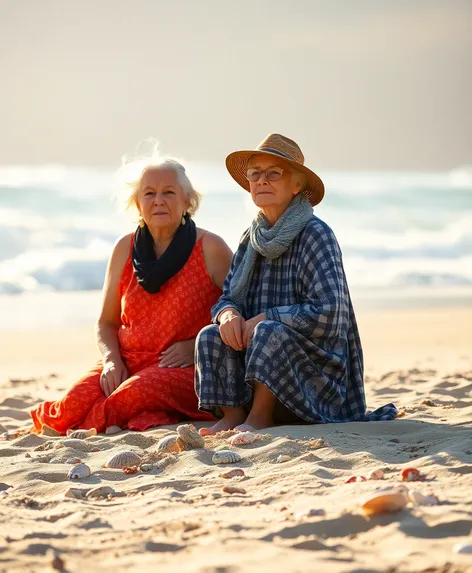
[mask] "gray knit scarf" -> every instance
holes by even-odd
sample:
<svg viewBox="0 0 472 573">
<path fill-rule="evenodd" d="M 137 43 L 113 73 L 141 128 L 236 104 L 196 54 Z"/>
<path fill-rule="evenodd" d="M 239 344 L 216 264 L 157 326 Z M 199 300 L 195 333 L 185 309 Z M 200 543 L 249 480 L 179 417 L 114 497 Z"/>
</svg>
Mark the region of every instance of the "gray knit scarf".
<svg viewBox="0 0 472 573">
<path fill-rule="evenodd" d="M 277 222 L 271 227 L 261 211 L 253 221 L 250 228 L 250 240 L 243 258 L 239 265 L 235 270 L 231 280 L 229 296 L 237 303 L 243 305 L 245 304 L 258 253 L 270 260 L 277 258 L 287 250 L 295 238 L 305 227 L 313 215 L 313 208 L 304 195 L 298 194 L 291 202 Z"/>
</svg>

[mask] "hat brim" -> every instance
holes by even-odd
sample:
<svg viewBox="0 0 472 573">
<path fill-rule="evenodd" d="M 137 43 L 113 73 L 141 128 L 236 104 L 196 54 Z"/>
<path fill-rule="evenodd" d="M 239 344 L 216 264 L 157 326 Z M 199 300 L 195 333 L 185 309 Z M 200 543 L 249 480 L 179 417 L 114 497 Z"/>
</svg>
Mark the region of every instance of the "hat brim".
<svg viewBox="0 0 472 573">
<path fill-rule="evenodd" d="M 319 176 L 308 168 L 293 160 L 288 159 L 277 154 L 266 151 L 248 150 L 241 150 L 229 154 L 226 159 L 226 166 L 229 173 L 236 182 L 247 191 L 250 191 L 249 181 L 246 178 L 247 164 L 250 158 L 255 155 L 269 155 L 291 165 L 298 171 L 306 175 L 307 181 L 303 193 L 308 199 L 313 206 L 319 204 L 324 196 L 324 185 Z"/>
</svg>

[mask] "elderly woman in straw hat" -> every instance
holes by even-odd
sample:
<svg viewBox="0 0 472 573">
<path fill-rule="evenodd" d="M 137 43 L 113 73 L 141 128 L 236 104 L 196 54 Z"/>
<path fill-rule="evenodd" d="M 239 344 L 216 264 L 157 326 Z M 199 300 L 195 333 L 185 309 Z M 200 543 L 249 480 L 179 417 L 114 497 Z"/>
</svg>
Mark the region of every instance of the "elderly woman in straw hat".
<svg viewBox="0 0 472 573">
<path fill-rule="evenodd" d="M 230 429 L 250 430 L 268 427 L 278 421 L 333 422 L 388 419 L 395 418 L 396 408 L 390 404 L 366 415 L 363 381 L 363 356 L 355 317 L 343 268 L 341 253 L 333 232 L 328 225 L 313 214 L 313 207 L 324 198 L 324 186 L 320 178 L 304 164 L 303 154 L 295 142 L 281 135 L 271 133 L 256 149 L 231 153 L 226 160 L 228 171 L 240 186 L 250 193 L 260 212 L 242 238 L 224 285 L 223 294 L 212 310 L 213 323 L 198 334 L 196 352 L 196 386 L 201 410 L 214 413 L 221 418 L 214 426 L 200 430 L 203 435 Z"/>
<path fill-rule="evenodd" d="M 36 431 L 41 431 L 45 424 L 60 433 L 75 428 L 118 431 L 122 428 L 142 430 L 152 426 L 177 423 L 187 419 L 214 420 L 210 413 L 199 411 L 194 388 L 194 347 L 197 333 L 211 321 L 210 309 L 217 301 L 230 265 L 232 252 L 221 238 L 196 226 L 192 218 L 199 206 L 200 196 L 189 179 L 184 166 L 175 159 L 160 156 L 156 148 L 150 157 L 133 163 L 137 168 L 137 178 L 129 182 L 128 206 L 137 212 L 139 224 L 135 231 L 118 240 L 111 255 L 105 279 L 103 303 L 97 325 L 97 338 L 102 360 L 71 387 L 61 400 L 43 402 L 31 412 Z"/>
</svg>

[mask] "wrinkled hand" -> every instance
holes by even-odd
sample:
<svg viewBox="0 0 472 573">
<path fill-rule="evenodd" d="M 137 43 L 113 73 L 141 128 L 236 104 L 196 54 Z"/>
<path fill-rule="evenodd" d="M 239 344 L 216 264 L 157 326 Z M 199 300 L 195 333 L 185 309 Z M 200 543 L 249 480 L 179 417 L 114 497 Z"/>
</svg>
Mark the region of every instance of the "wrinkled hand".
<svg viewBox="0 0 472 573">
<path fill-rule="evenodd" d="M 104 363 L 104 365 L 100 379 L 100 385 L 104 393 L 108 398 L 119 386 L 123 382 L 128 378 L 128 372 L 122 360 L 118 359 L 119 360 L 110 360 Z"/>
<path fill-rule="evenodd" d="M 189 340 L 175 343 L 165 350 L 160 356 L 160 360 L 159 367 L 165 368 L 175 368 L 179 367 L 181 368 L 188 367 L 194 364 L 195 339 L 191 339 Z"/>
<path fill-rule="evenodd" d="M 220 333 L 223 343 L 238 351 L 242 350 L 244 348 L 243 339 L 243 329 L 245 321 L 239 312 L 233 308 L 229 308 L 221 313 L 219 317 L 219 327 Z"/>
<path fill-rule="evenodd" d="M 264 320 L 265 320 L 265 313 L 261 313 L 246 321 L 245 322 L 243 328 L 243 344 L 245 348 L 247 348 L 254 330 L 257 324 Z"/>
</svg>

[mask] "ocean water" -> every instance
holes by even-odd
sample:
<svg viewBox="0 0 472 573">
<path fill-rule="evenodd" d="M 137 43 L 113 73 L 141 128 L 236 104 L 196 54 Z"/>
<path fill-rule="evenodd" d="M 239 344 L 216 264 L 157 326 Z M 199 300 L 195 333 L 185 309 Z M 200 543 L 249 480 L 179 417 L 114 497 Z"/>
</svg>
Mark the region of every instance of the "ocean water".
<svg viewBox="0 0 472 573">
<path fill-rule="evenodd" d="M 472 169 L 465 168 L 443 173 L 416 173 L 336 172 L 320 173 L 326 185 L 325 200 L 315 208 L 315 213 L 332 227 L 340 243 L 349 284 L 357 292 L 393 292 L 406 295 L 419 287 L 431 293 L 452 289 L 472 290 Z M 98 169 L 46 165 L 42 166 L 0 166 L 0 294 L 13 295 L 26 292 L 81 291 L 101 289 L 108 257 L 115 239 L 135 227 L 116 199 L 121 185 L 116 170 L 109 168 Z M 197 224 L 222 236 L 233 250 L 256 212 L 248 194 L 236 185 L 222 167 L 209 164 L 188 165 L 188 172 L 195 185 L 205 196 L 196 219 Z"/>
</svg>

